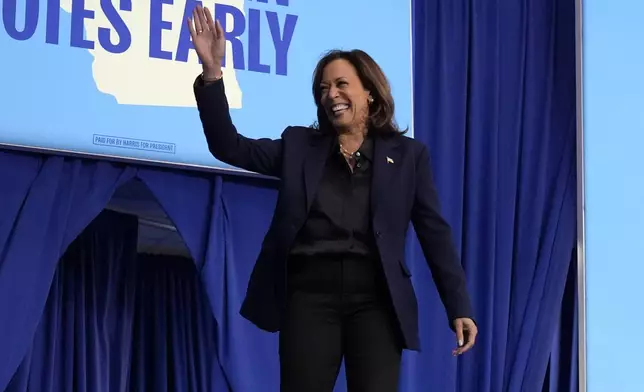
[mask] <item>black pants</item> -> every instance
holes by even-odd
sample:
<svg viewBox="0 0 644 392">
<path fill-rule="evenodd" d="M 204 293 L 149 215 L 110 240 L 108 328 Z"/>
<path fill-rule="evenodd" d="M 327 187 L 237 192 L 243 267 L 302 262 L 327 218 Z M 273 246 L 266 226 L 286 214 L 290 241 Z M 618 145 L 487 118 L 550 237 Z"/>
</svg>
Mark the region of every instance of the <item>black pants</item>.
<svg viewBox="0 0 644 392">
<path fill-rule="evenodd" d="M 397 392 L 402 348 L 401 335 L 393 314 L 393 310 L 376 260 L 338 259 L 330 260 L 298 260 L 289 262 L 289 297 L 287 315 L 280 338 L 281 392 L 332 392 L 344 356 L 348 392 Z"/>
</svg>

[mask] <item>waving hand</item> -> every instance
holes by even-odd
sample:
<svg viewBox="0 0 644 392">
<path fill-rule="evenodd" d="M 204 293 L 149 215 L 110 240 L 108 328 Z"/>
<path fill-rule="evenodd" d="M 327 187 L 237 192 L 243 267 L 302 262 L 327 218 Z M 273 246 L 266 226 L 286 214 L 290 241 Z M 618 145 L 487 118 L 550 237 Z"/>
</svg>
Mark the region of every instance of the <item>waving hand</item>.
<svg viewBox="0 0 644 392">
<path fill-rule="evenodd" d="M 214 79 L 220 77 L 221 73 L 221 66 L 225 53 L 225 48 L 226 42 L 224 36 L 224 32 L 219 21 L 213 21 L 212 14 L 208 8 L 203 8 L 198 4 L 193 11 L 193 17 L 187 20 L 188 25 L 194 47 L 202 64 L 205 79 Z"/>
</svg>

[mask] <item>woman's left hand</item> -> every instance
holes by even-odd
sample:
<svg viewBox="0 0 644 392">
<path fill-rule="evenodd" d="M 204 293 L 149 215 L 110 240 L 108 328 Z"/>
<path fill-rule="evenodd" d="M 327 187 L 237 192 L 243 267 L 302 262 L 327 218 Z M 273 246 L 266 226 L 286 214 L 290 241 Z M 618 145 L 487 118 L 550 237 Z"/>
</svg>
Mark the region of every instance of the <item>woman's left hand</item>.
<svg viewBox="0 0 644 392">
<path fill-rule="evenodd" d="M 453 321 L 453 325 L 456 333 L 458 347 L 452 351 L 452 355 L 457 356 L 463 354 L 471 349 L 475 342 L 478 331 L 477 327 L 473 320 L 469 318 L 458 318 Z"/>
</svg>

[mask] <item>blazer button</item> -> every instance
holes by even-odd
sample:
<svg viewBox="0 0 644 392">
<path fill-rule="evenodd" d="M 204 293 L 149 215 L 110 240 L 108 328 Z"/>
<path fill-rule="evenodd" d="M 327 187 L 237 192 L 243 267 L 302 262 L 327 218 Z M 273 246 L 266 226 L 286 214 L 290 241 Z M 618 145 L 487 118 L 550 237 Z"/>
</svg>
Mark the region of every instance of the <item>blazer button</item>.
<svg viewBox="0 0 644 392">
<path fill-rule="evenodd" d="M 379 231 L 378 231 L 375 233 L 377 238 L 381 238 L 382 237 L 382 233 Z"/>
</svg>

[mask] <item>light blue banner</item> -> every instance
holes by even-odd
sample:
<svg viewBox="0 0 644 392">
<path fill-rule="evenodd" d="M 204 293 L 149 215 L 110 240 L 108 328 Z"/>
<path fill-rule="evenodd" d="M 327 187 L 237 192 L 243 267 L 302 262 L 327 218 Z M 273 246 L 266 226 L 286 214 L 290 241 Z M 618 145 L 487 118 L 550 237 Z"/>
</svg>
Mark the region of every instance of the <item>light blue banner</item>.
<svg viewBox="0 0 644 392">
<path fill-rule="evenodd" d="M 196 107 L 191 84 L 201 71 L 185 21 L 197 2 L 190 0 L 2 0 L 0 39 L 2 62 L 0 77 L 0 144 L 6 144 L 194 166 L 228 168 L 209 155 Z M 389 0 L 330 0 L 324 1 L 268 0 L 225 0 L 201 3 L 214 12 L 227 33 L 228 43 L 225 72 L 225 82 L 233 119 L 240 132 L 248 136 L 277 138 L 287 125 L 311 125 L 316 119 L 311 89 L 312 73 L 317 60 L 328 49 L 363 49 L 373 56 L 390 78 L 397 107 L 396 118 L 401 127 L 411 127 L 411 1 Z"/>
<path fill-rule="evenodd" d="M 644 391 L 643 362 L 644 342 L 641 331 L 644 325 L 644 83 L 644 58 L 642 47 L 644 40 L 644 3 L 640 0 L 583 0 L 584 123 L 586 250 L 587 391 L 592 392 L 627 392 Z"/>
</svg>

